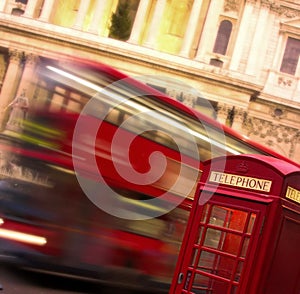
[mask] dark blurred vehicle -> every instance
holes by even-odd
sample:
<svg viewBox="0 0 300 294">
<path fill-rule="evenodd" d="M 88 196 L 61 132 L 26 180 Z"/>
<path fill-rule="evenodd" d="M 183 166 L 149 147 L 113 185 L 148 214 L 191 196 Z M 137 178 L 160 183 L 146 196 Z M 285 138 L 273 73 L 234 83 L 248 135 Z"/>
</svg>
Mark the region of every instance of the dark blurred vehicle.
<svg viewBox="0 0 300 294">
<path fill-rule="evenodd" d="M 256 153 L 282 158 L 283 157 L 243 137 L 218 123 L 149 87 L 107 66 L 80 61 L 42 60 L 32 84 L 35 90 L 34 104 L 21 130 L 7 128 L 0 136 L 1 159 L 0 164 L 0 254 L 15 263 L 29 269 L 81 278 L 86 278 L 133 288 L 150 288 L 168 291 L 172 278 L 196 186 L 201 175 L 202 161 L 212 157 L 227 154 Z M 160 176 L 144 183 L 127 180 L 119 171 L 146 174 L 154 167 L 149 160 L 154 151 L 164 155 L 165 161 Z M 84 178 L 93 192 L 98 191 L 97 199 L 90 199 L 79 180 Z M 98 203 L 104 203 L 112 208 L 112 214 L 102 210 Z M 115 193 L 120 196 L 117 202 L 113 201 Z M 157 199 L 155 203 L 146 200 Z M 156 160 L 156 167 L 161 165 Z"/>
</svg>

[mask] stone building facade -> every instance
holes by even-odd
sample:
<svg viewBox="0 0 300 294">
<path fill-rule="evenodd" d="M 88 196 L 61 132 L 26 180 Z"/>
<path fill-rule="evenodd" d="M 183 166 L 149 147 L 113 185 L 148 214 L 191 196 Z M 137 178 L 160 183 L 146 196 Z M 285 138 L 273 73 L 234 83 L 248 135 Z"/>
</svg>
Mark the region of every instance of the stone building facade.
<svg viewBox="0 0 300 294">
<path fill-rule="evenodd" d="M 62 54 L 81 57 L 103 62 L 134 76 L 149 75 L 148 82 L 173 97 L 204 112 L 208 111 L 202 104 L 203 99 L 209 100 L 216 110 L 218 120 L 245 135 L 300 163 L 300 64 L 299 60 L 300 48 L 300 0 L 294 0 L 120 0 L 0 0 L 0 122 L 5 119 L 5 107 L 24 89 L 29 100 L 34 100 L 34 91 L 29 80 L 34 76 L 36 67 L 41 57 L 56 58 Z M 128 16 L 131 22 L 131 27 L 128 39 L 123 41 L 110 37 L 111 20 L 113 15 L 124 1 L 129 4 Z"/>
</svg>

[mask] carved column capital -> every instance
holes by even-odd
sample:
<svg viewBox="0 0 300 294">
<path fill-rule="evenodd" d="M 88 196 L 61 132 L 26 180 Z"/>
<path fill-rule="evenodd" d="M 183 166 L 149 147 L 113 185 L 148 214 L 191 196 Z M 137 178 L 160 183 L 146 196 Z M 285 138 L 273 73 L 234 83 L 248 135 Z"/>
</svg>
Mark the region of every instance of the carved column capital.
<svg viewBox="0 0 300 294">
<path fill-rule="evenodd" d="M 246 3 L 253 4 L 257 3 L 258 0 L 246 0 Z"/>
<path fill-rule="evenodd" d="M 218 103 L 217 110 L 217 117 L 218 121 L 224 124 L 226 124 L 227 119 L 229 115 L 229 111 L 232 109 L 227 105 L 223 103 Z"/>
<path fill-rule="evenodd" d="M 273 3 L 273 0 L 261 0 L 261 6 L 266 8 L 270 8 Z"/>
<path fill-rule="evenodd" d="M 234 111 L 234 119 L 243 122 L 244 119 L 247 113 L 245 110 L 246 109 L 240 108 L 235 108 Z"/>
<path fill-rule="evenodd" d="M 226 0 L 224 3 L 224 10 L 225 12 L 230 11 L 238 11 L 238 10 L 240 6 L 240 0 Z"/>
<path fill-rule="evenodd" d="M 218 103 L 217 109 L 218 113 L 218 115 L 226 116 L 227 118 L 228 112 L 232 109 L 226 104 L 222 103 Z"/>
<path fill-rule="evenodd" d="M 19 63 L 21 63 L 23 61 L 24 57 L 24 52 L 22 51 L 20 51 L 16 49 L 9 49 L 9 54 L 10 62 Z"/>
<path fill-rule="evenodd" d="M 33 66 L 38 62 L 39 58 L 38 56 L 32 53 L 24 53 L 24 54 L 26 65 L 31 66 Z"/>
</svg>

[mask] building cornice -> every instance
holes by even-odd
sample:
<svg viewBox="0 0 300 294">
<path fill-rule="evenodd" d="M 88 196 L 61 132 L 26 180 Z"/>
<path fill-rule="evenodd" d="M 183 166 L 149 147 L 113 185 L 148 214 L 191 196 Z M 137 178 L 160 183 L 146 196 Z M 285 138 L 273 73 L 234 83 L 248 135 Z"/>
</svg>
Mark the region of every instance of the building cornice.
<svg viewBox="0 0 300 294">
<path fill-rule="evenodd" d="M 297 10 L 299 11 L 300 9 L 300 1 L 298 0 L 279 0 L 281 1 L 277 1 L 279 2 L 281 7 L 285 7 L 290 9 Z"/>
<path fill-rule="evenodd" d="M 290 111 L 294 111 L 300 110 L 300 106 L 299 102 L 294 101 L 281 98 L 280 97 L 264 93 L 259 93 L 259 94 L 256 98 L 255 96 L 255 101 L 261 103 L 266 104 L 270 104 L 279 105 L 283 106 Z"/>
</svg>

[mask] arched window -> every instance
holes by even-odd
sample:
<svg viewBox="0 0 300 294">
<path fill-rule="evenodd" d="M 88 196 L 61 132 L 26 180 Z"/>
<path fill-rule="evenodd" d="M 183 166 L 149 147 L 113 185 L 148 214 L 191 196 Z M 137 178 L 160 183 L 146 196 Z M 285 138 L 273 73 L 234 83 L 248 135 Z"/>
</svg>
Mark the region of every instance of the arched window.
<svg viewBox="0 0 300 294">
<path fill-rule="evenodd" d="M 282 72 L 293 75 L 296 73 L 296 70 L 299 58 L 300 52 L 300 40 L 289 37 L 288 37 L 284 54 L 280 70 Z"/>
<path fill-rule="evenodd" d="M 231 22 L 227 20 L 223 20 L 220 24 L 216 39 L 214 47 L 213 52 L 216 53 L 220 54 L 225 55 L 227 50 L 228 45 L 232 29 L 232 24 Z"/>
</svg>

